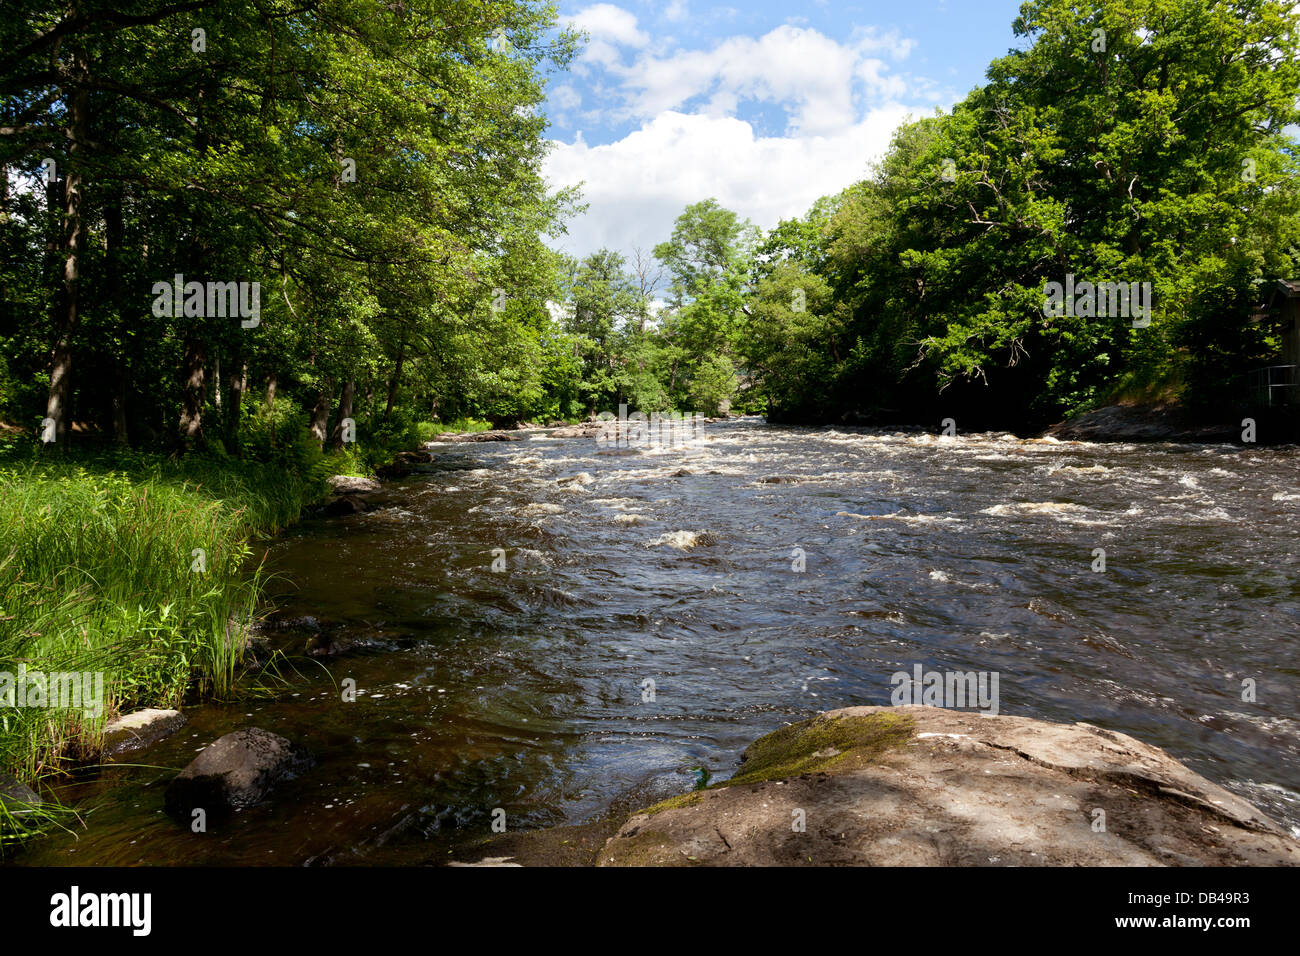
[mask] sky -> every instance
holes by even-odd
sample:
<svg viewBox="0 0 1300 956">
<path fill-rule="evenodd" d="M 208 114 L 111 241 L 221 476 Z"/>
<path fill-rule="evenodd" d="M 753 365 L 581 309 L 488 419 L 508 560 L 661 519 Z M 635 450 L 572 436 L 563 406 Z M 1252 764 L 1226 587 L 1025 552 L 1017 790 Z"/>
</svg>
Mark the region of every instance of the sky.
<svg viewBox="0 0 1300 956">
<path fill-rule="evenodd" d="M 674 219 L 687 205 L 711 197 L 764 229 L 805 212 L 818 197 L 836 192 L 867 175 L 869 164 L 883 153 L 900 121 L 948 108 L 981 82 L 988 63 L 1019 43 L 1011 28 L 1021 0 L 892 0 L 884 2 L 778 4 L 767 0 L 716 4 L 693 0 L 620 0 L 616 3 L 561 2 L 561 20 L 591 37 L 569 70 L 551 74 L 545 107 L 553 146 L 545 171 L 552 188 L 580 184 L 588 207 L 552 245 L 580 257 L 605 245 L 629 255 L 636 246 L 647 252 L 670 236 Z"/>
</svg>

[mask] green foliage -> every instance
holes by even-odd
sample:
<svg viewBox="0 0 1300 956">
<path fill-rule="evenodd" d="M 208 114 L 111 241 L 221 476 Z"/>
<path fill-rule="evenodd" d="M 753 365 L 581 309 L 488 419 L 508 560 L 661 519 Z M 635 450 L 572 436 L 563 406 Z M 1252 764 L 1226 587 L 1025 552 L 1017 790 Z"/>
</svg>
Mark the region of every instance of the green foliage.
<svg viewBox="0 0 1300 956">
<path fill-rule="evenodd" d="M 93 754 L 105 715 L 135 707 L 178 705 L 189 693 L 224 694 L 230 690 L 244 634 L 254 612 L 261 585 L 248 539 L 294 520 L 313 491 L 307 480 L 269 464 L 218 462 L 193 456 L 181 462 L 126 455 L 82 462 L 9 464 L 0 468 L 0 655 L 7 669 L 20 660 L 32 671 L 105 671 L 106 712 L 91 719 L 80 713 L 7 708 L 0 723 L 0 766 L 28 776 L 59 765 L 65 757 Z"/>
<path fill-rule="evenodd" d="M 760 248 L 743 351 L 756 387 L 768 394 L 770 413 L 794 419 L 883 415 L 927 421 L 941 408 L 962 408 L 966 423 L 1032 428 L 1104 399 L 1123 381 L 1182 382 L 1192 403 L 1242 402 L 1242 373 L 1276 355 L 1277 342 L 1250 320 L 1262 284 L 1295 273 L 1295 258 L 1287 253 L 1300 226 L 1296 144 L 1285 131 L 1300 115 L 1300 19 L 1290 3 L 1261 0 L 1232 5 L 1176 0 L 1098 0 L 1082 5 L 1064 0 L 1025 2 L 1013 29 L 1028 42 L 989 66 L 989 81 L 947 113 L 903 126 L 872 178 L 816 206 L 804 220 L 781 223 Z M 1069 275 L 1083 282 L 1150 282 L 1155 300 L 1149 328 L 1134 328 L 1127 316 L 1045 315 L 1045 286 Z M 793 288 L 805 284 L 813 307 L 797 316 L 782 303 Z"/>
</svg>

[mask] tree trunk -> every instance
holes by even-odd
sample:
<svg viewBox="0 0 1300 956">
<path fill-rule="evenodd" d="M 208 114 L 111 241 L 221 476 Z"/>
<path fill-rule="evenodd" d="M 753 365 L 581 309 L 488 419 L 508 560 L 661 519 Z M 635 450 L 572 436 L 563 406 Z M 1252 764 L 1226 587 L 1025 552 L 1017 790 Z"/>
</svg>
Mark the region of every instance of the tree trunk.
<svg viewBox="0 0 1300 956">
<path fill-rule="evenodd" d="M 206 399 L 206 377 L 207 349 L 196 328 L 187 332 L 182 377 L 183 391 L 182 408 L 180 422 L 180 438 L 186 449 L 201 447 L 204 441 L 203 424 L 203 412 Z"/>
<path fill-rule="evenodd" d="M 326 436 L 326 431 L 332 403 L 332 383 L 326 382 L 317 394 L 315 404 L 312 411 L 310 428 L 312 436 L 317 440 L 323 449 Z"/>
<path fill-rule="evenodd" d="M 187 450 L 205 445 L 204 416 L 207 388 L 206 368 L 209 354 L 204 317 L 187 317 L 187 323 L 183 364 L 183 392 L 179 431 L 182 444 Z M 206 282 L 210 258 L 204 233 L 201 214 L 196 201 L 191 208 L 192 244 L 189 281 Z M 200 89 L 197 94 L 196 115 L 196 152 L 201 159 L 208 153 L 210 137 L 206 129 L 204 104 L 206 90 Z"/>
<path fill-rule="evenodd" d="M 277 376 L 274 371 L 268 376 L 266 394 L 266 409 L 270 422 L 270 432 L 271 446 L 275 448 L 276 440 L 274 410 L 274 405 L 277 387 Z"/>
<path fill-rule="evenodd" d="M 242 400 L 247 387 L 247 362 L 236 365 L 230 377 L 230 400 L 228 432 L 230 439 L 231 446 L 228 450 L 237 457 L 242 458 L 242 451 L 240 443 L 240 431 L 242 412 Z"/>
<path fill-rule="evenodd" d="M 126 316 L 129 307 L 126 301 L 126 286 L 122 258 L 124 242 L 124 192 L 116 191 L 106 201 L 104 211 L 108 297 L 116 316 L 120 337 L 124 343 L 127 338 Z M 129 372 L 124 354 L 116 354 L 113 363 L 113 386 L 109 421 L 114 443 L 124 446 L 129 444 L 127 402 Z"/>
<path fill-rule="evenodd" d="M 114 378 L 114 389 L 112 399 L 112 430 L 114 443 L 123 446 L 130 445 L 127 410 L 128 376 L 124 361 L 120 357 L 115 361 Z"/>
<path fill-rule="evenodd" d="M 50 381 L 45 418 L 54 421 L 56 443 L 66 449 L 69 428 L 68 415 L 71 393 L 72 360 L 71 342 L 79 319 L 78 289 L 80 274 L 80 252 L 83 239 L 82 196 L 82 179 L 79 163 L 86 136 L 88 120 L 88 92 L 81 83 L 66 93 L 70 142 L 68 163 L 64 172 L 62 250 L 62 285 L 56 300 L 54 325 L 56 332 L 51 355 Z M 84 50 L 74 54 L 74 65 L 79 81 L 84 81 L 87 71 Z"/>
<path fill-rule="evenodd" d="M 219 422 L 224 422 L 225 414 L 223 395 L 220 354 L 213 357 L 212 380 L 214 384 L 213 394 L 214 404 Z"/>
<path fill-rule="evenodd" d="M 404 341 L 400 346 L 393 376 L 389 387 L 386 406 L 383 419 L 386 423 L 391 415 L 394 404 L 397 391 L 400 381 L 404 360 Z"/>
<path fill-rule="evenodd" d="M 349 380 L 344 384 L 339 409 L 339 417 L 331 434 L 331 445 L 336 449 L 341 449 L 344 444 L 344 420 L 353 418 L 354 407 L 355 380 Z"/>
</svg>

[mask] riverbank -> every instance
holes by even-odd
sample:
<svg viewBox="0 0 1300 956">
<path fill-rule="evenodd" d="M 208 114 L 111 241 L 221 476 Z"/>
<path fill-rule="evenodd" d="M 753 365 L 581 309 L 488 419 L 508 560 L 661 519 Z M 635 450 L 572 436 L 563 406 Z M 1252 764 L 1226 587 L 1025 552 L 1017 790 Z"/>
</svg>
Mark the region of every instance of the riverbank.
<svg viewBox="0 0 1300 956">
<path fill-rule="evenodd" d="M 0 737 L 0 769 L 28 783 L 99 755 L 105 723 L 118 713 L 141 707 L 176 707 L 189 696 L 207 697 L 229 693 L 261 590 L 261 575 L 255 564 L 249 569 L 254 539 L 288 525 L 322 492 L 312 477 L 269 464 L 119 455 L 74 461 L 32 461 L 0 465 L 0 662 L 7 680 L 0 679 L 0 701 L 6 706 Z M 92 694 L 61 700 L 52 682 L 61 674 L 91 675 Z"/>
<path fill-rule="evenodd" d="M 1044 435 L 1062 440 L 1076 440 L 1092 442 L 1139 442 L 1288 444 L 1300 441 L 1300 412 L 1283 407 L 1265 408 L 1244 411 L 1196 412 L 1177 404 L 1116 404 L 1082 413 L 1047 429 Z"/>
<path fill-rule="evenodd" d="M 199 454 L 178 458 L 119 450 L 62 458 L 0 461 L 0 784 L 0 847 L 19 841 L 60 815 L 57 806 L 38 803 L 39 781 L 99 760 L 115 718 L 143 709 L 170 712 L 188 701 L 230 697 L 250 648 L 250 636 L 266 582 L 255 542 L 274 535 L 326 501 L 332 489 L 325 476 L 339 468 L 356 468 L 357 453 L 265 462 Z M 392 467 L 402 453 L 389 453 L 380 468 Z"/>
<path fill-rule="evenodd" d="M 1161 750 L 1124 735 L 1086 724 L 1064 724 L 1013 716 L 988 716 L 934 707 L 843 707 L 765 735 L 748 746 L 733 777 L 629 814 L 620 826 L 617 813 L 588 824 L 497 836 L 454 865 L 467 866 L 1078 866 L 1300 866 L 1300 841 L 1245 800 L 1199 776 Z"/>
</svg>

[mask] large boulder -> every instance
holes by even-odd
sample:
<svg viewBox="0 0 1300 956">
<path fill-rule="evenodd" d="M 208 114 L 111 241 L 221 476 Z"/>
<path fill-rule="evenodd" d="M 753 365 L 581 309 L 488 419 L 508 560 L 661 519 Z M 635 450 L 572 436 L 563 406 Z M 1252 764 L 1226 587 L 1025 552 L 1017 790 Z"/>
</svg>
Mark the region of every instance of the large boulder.
<svg viewBox="0 0 1300 956">
<path fill-rule="evenodd" d="M 150 708 L 113 718 L 106 726 L 104 733 L 103 756 L 108 757 L 117 756 L 146 748 L 170 735 L 187 723 L 187 719 L 178 710 Z"/>
<path fill-rule="evenodd" d="M 203 809 L 210 818 L 223 816 L 232 810 L 251 806 L 262 801 L 274 786 L 308 768 L 312 762 L 305 752 L 285 738 L 258 728 L 248 728 L 225 735 L 203 750 L 168 786 L 165 797 L 167 813 L 188 820 L 194 809 Z"/>
<path fill-rule="evenodd" d="M 1066 725 L 1013 716 L 984 717 L 974 713 L 910 706 L 844 708 L 776 731 L 751 744 L 735 777 L 714 787 L 676 797 L 631 817 L 600 851 L 598 865 L 919 865 L 923 866 L 1114 865 L 1300 865 L 1300 843 L 1251 804 L 1189 770 L 1166 753 L 1125 735 L 1082 723 Z"/>
<path fill-rule="evenodd" d="M 1112 405 L 1086 412 L 1049 428 L 1045 434 L 1058 439 L 1094 442 L 1167 442 L 1222 443 L 1239 441 L 1241 432 L 1240 417 L 1216 416 L 1197 416 L 1179 406 L 1139 405 Z"/>
</svg>

